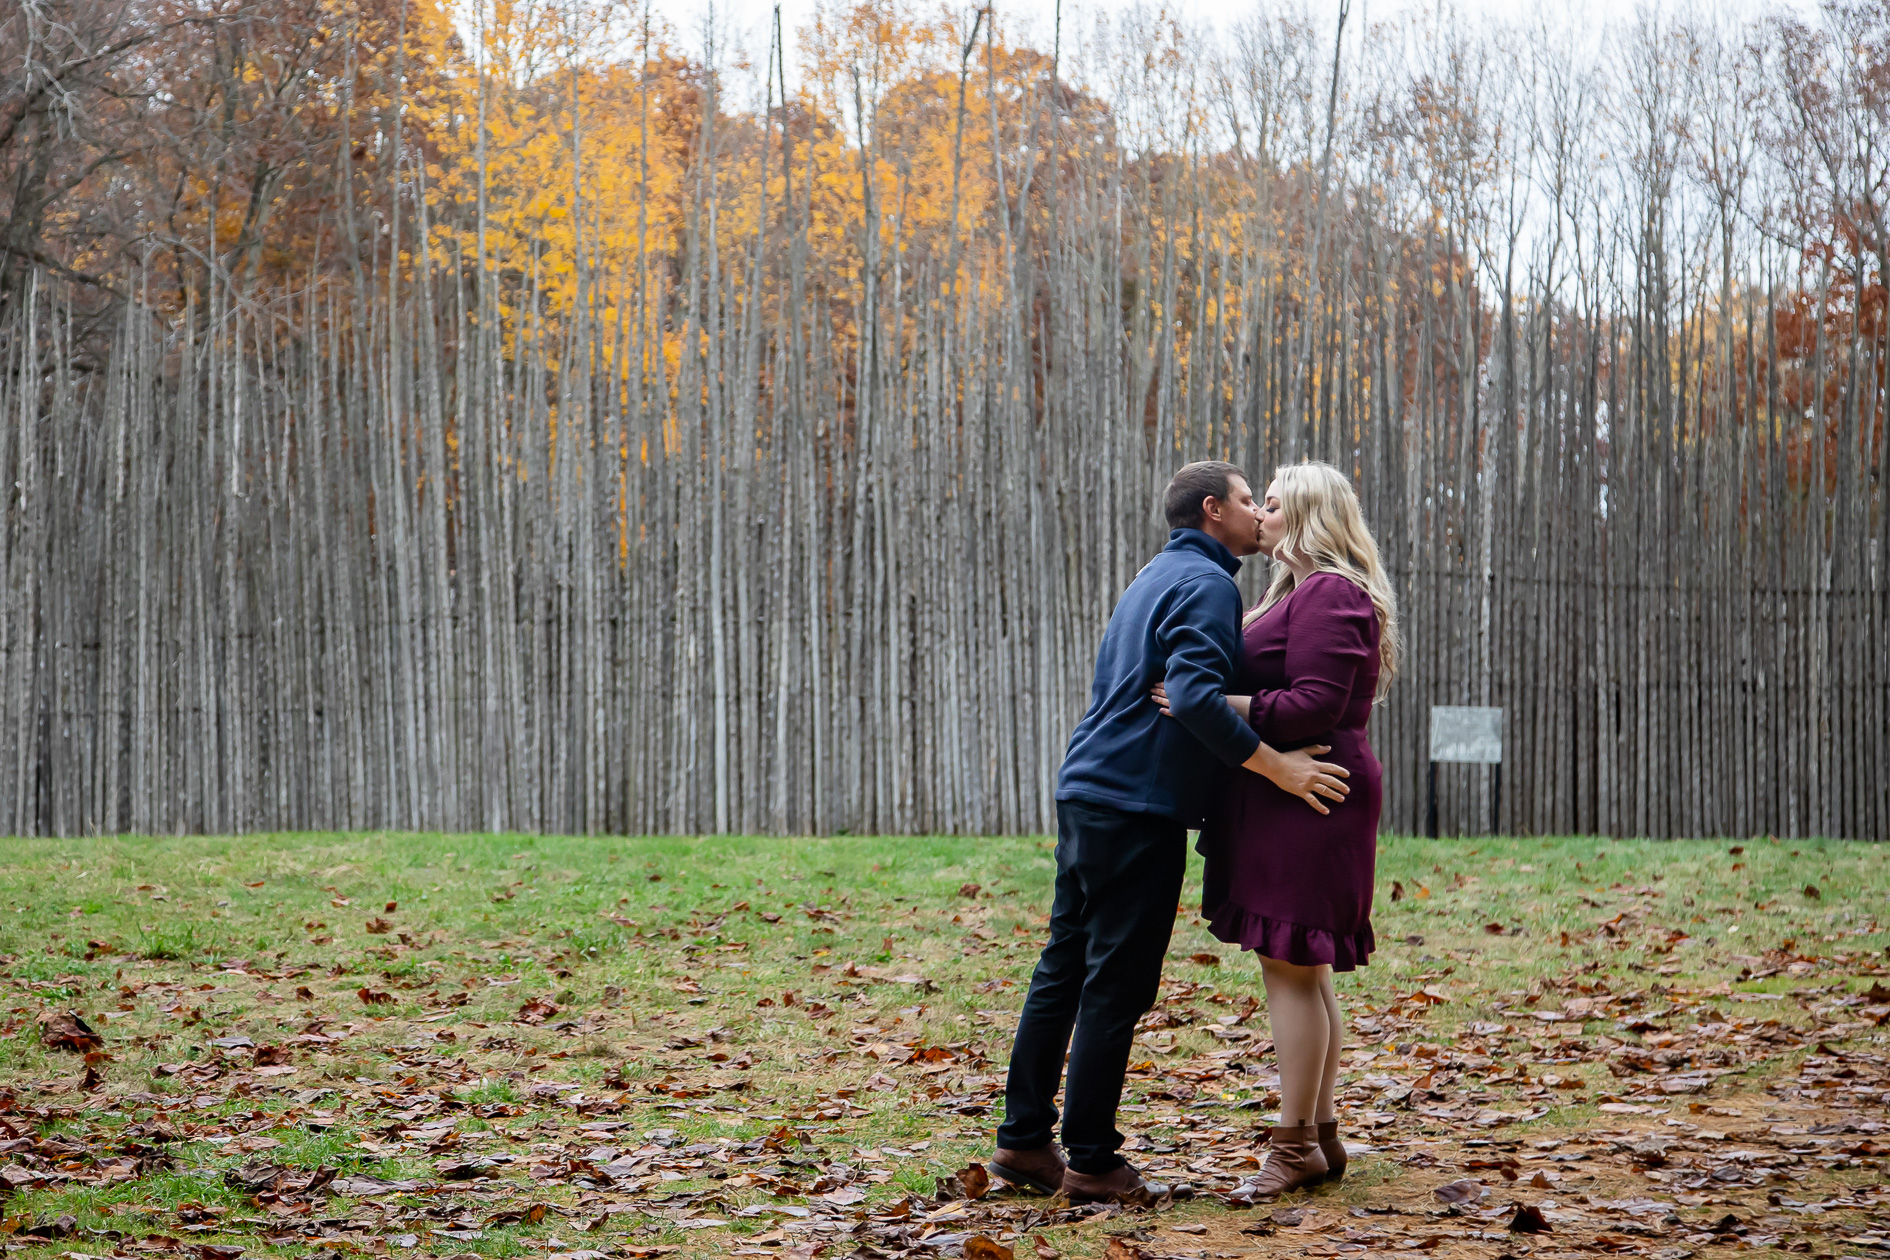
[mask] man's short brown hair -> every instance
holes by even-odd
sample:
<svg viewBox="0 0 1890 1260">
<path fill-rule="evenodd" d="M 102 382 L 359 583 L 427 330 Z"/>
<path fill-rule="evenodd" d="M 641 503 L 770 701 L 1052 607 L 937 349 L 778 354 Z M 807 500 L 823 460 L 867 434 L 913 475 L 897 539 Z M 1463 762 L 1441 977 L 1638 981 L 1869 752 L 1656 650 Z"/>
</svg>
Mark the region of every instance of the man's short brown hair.
<svg viewBox="0 0 1890 1260">
<path fill-rule="evenodd" d="M 1247 478 L 1242 469 L 1230 463 L 1219 461 L 1200 461 L 1186 464 L 1172 478 L 1164 494 L 1164 513 L 1169 528 L 1199 528 L 1204 521 L 1203 501 L 1207 498 L 1226 499 L 1230 492 L 1230 480 L 1236 477 L 1246 482 Z"/>
</svg>

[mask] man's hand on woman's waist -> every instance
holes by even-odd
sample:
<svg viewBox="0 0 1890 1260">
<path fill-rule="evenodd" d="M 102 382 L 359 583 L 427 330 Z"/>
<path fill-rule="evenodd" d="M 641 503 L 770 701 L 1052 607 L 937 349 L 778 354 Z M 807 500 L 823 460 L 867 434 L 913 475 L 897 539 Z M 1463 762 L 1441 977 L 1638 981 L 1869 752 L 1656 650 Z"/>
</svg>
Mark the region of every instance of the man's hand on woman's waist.
<svg viewBox="0 0 1890 1260">
<path fill-rule="evenodd" d="M 1338 764 L 1319 761 L 1318 757 L 1332 751 L 1328 745 L 1313 745 L 1287 753 L 1280 753 L 1262 741 L 1241 768 L 1266 777 L 1283 791 L 1300 798 L 1322 815 L 1330 814 L 1325 799 L 1341 803 L 1349 793 L 1348 770 Z M 1149 693 L 1164 715 L 1173 717 L 1164 683 L 1158 682 Z M 1248 718 L 1251 696 L 1226 695 L 1225 700 L 1244 721 Z"/>
</svg>

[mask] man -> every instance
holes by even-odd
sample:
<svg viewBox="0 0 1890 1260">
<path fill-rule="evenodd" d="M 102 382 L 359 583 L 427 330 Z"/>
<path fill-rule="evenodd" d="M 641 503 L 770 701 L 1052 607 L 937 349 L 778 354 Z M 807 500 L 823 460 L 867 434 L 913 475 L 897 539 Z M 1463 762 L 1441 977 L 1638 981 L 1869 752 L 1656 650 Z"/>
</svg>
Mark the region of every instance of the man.
<svg viewBox="0 0 1890 1260">
<path fill-rule="evenodd" d="M 1343 798 L 1345 769 L 1312 759 L 1323 747 L 1283 755 L 1264 745 L 1224 699 L 1237 655 L 1241 601 L 1234 579 L 1242 557 L 1257 552 L 1260 510 L 1242 471 L 1226 462 L 1197 462 L 1177 472 L 1163 496 L 1170 541 L 1123 592 L 1100 643 L 1089 710 L 1071 736 L 1059 779 L 1057 871 L 1050 937 L 1036 968 L 1015 1037 L 1007 1084 L 1006 1114 L 989 1171 L 1013 1185 L 1067 1194 L 1073 1202 L 1151 1203 L 1168 1189 L 1147 1181 L 1120 1157 L 1115 1119 L 1136 1023 L 1154 1002 L 1183 880 L 1187 829 L 1199 825 L 1216 778 L 1229 766 L 1261 774 L 1310 802 Z M 1052 1139 L 1058 1116 L 1054 1100 L 1069 1051 L 1063 1132 L 1067 1165 Z M 1164 682 L 1175 722 L 1164 720 L 1148 692 Z"/>
</svg>

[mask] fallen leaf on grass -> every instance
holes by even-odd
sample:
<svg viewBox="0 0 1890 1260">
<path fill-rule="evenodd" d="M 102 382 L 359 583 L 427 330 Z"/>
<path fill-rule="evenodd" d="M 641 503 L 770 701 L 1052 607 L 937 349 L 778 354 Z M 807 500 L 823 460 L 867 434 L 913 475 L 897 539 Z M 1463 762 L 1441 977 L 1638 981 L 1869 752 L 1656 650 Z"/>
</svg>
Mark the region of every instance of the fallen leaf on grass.
<svg viewBox="0 0 1890 1260">
<path fill-rule="evenodd" d="M 76 1010 L 61 1012 L 46 1012 L 37 1018 L 42 1027 L 41 1042 L 50 1048 L 80 1053 L 102 1049 L 104 1042 Z"/>
<path fill-rule="evenodd" d="M 366 1197 L 392 1193 L 409 1193 L 419 1189 L 423 1183 L 412 1180 L 390 1180 L 358 1174 L 353 1176 L 338 1179 L 331 1183 L 332 1188 L 337 1194 L 352 1197 Z"/>
<path fill-rule="evenodd" d="M 543 998 L 533 998 L 521 1005 L 516 1018 L 516 1022 L 535 1025 L 543 1023 L 560 1012 L 561 1008 L 553 1002 Z"/>
<path fill-rule="evenodd" d="M 223 1182 L 232 1189 L 248 1192 L 259 1205 L 278 1209 L 313 1202 L 335 1181 L 338 1169 L 326 1166 L 312 1170 L 292 1168 L 258 1161 L 224 1171 Z"/>
<path fill-rule="evenodd" d="M 1521 1205 L 1507 1227 L 1510 1232 L 1536 1234 L 1550 1233 L 1554 1230 L 1536 1205 Z"/>
<path fill-rule="evenodd" d="M 1217 955 L 1205 952 L 1200 952 L 1190 955 L 1189 961 L 1202 966 L 1218 966 L 1221 960 Z"/>
<path fill-rule="evenodd" d="M 1156 1260 L 1151 1253 L 1120 1236 L 1109 1236 L 1102 1253 L 1103 1260 Z"/>
<path fill-rule="evenodd" d="M 1012 1248 L 1003 1245 L 982 1234 L 974 1234 L 965 1240 L 963 1247 L 964 1260 L 1015 1260 L 1015 1254 Z"/>
<path fill-rule="evenodd" d="M 366 921 L 365 930 L 368 934 L 386 934 L 392 931 L 395 925 L 390 921 L 378 916 Z"/>
<path fill-rule="evenodd" d="M 42 1178 L 35 1171 L 16 1164 L 0 1167 L 0 1193 L 11 1192 L 34 1186 Z"/>
<path fill-rule="evenodd" d="M 960 1199 L 975 1200 L 984 1196 L 990 1188 L 990 1176 L 983 1165 L 973 1162 L 947 1176 L 936 1179 L 936 1192 L 943 1200 Z"/>
<path fill-rule="evenodd" d="M 479 1158 L 445 1164 L 438 1167 L 436 1171 L 441 1178 L 451 1181 L 459 1181 L 495 1178 L 500 1175 L 496 1163 L 490 1159 Z"/>
<path fill-rule="evenodd" d="M 70 1214 L 63 1214 L 49 1222 L 38 1222 L 28 1225 L 20 1225 L 20 1217 L 0 1224 L 0 1233 L 12 1233 L 18 1239 L 46 1242 L 66 1238 L 77 1230 L 77 1219 Z"/>
<path fill-rule="evenodd" d="M 1480 1182 L 1473 1179 L 1462 1179 L 1438 1187 L 1432 1192 L 1439 1201 L 1448 1204 L 1474 1203 L 1486 1193 L 1486 1187 Z"/>
<path fill-rule="evenodd" d="M 357 991 L 357 996 L 362 1003 L 369 1005 L 391 1004 L 396 1000 L 390 993 L 383 991 L 376 991 L 364 986 Z"/>
</svg>

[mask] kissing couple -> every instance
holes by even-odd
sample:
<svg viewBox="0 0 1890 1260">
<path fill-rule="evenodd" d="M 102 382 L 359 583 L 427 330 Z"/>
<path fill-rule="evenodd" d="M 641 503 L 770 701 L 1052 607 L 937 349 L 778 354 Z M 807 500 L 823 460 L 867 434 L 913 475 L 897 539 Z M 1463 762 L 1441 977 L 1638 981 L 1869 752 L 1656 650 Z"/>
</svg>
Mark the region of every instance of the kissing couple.
<svg viewBox="0 0 1890 1260">
<path fill-rule="evenodd" d="M 1021 1012 L 1008 1073 L 1005 1116 L 988 1171 L 1015 1186 L 1068 1195 L 1071 1202 L 1155 1203 L 1170 1188 L 1147 1180 L 1118 1153 L 1124 1140 L 1115 1123 L 1136 1024 L 1154 1003 L 1183 885 L 1187 829 L 1198 827 L 1205 864 L 1202 914 L 1216 938 L 1259 955 L 1280 1078 L 1281 1123 L 1271 1128 L 1266 1164 L 1242 1189 L 1255 1200 L 1341 1177 L 1347 1164 L 1334 1097 L 1344 1032 L 1331 974 L 1364 964 L 1375 945 L 1370 921 L 1382 772 L 1366 737 L 1366 721 L 1397 668 L 1400 646 L 1394 601 L 1352 485 L 1335 467 L 1313 461 L 1279 468 L 1259 500 L 1239 467 L 1199 461 L 1177 471 L 1163 495 L 1170 540 L 1123 592 L 1100 642 L 1089 709 L 1072 734 L 1058 780 L 1056 874 L 1050 931 Z M 1243 613 L 1234 574 L 1256 552 L 1273 561 L 1272 578 L 1259 604 Z M 1067 1051 L 1067 1073 L 1060 1154 L 1054 1136 Z"/>
</svg>

